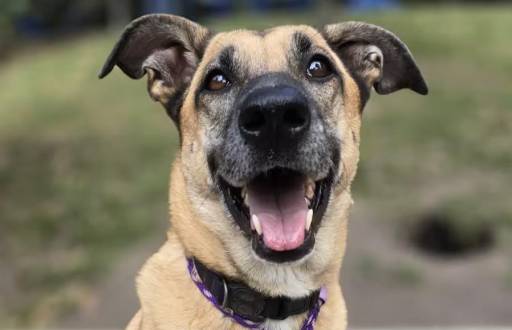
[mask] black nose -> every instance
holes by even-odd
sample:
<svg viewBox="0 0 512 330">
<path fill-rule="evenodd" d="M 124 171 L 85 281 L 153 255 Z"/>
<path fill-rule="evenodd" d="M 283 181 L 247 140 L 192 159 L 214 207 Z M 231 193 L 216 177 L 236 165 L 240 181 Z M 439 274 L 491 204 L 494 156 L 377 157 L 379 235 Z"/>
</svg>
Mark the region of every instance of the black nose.
<svg viewBox="0 0 512 330">
<path fill-rule="evenodd" d="M 309 128 L 310 120 L 310 112 L 306 97 L 296 87 L 286 86 L 276 86 L 272 87 L 263 87 L 252 91 L 242 103 L 239 116 L 239 126 L 242 137 L 250 144 L 258 148 L 273 149 L 287 148 L 295 145 Z"/>
</svg>

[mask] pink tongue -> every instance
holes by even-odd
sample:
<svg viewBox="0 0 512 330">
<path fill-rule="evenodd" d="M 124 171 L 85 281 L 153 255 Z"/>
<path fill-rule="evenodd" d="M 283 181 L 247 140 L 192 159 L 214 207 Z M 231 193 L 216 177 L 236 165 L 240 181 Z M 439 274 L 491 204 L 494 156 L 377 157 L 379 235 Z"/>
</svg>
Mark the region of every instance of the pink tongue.
<svg viewBox="0 0 512 330">
<path fill-rule="evenodd" d="M 290 178 L 283 182 L 270 182 L 251 184 L 248 188 L 248 202 L 251 216 L 256 215 L 260 221 L 263 237 L 264 244 L 269 248 L 276 251 L 283 251 L 296 249 L 303 244 L 305 235 L 305 224 L 308 208 L 304 195 L 303 181 L 296 178 L 292 179 Z"/>
</svg>

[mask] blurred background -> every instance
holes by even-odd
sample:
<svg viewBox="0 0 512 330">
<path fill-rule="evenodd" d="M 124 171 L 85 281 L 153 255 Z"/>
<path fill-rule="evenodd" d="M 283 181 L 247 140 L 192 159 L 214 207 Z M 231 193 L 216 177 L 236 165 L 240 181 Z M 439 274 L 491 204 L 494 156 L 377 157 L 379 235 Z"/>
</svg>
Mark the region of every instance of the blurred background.
<svg viewBox="0 0 512 330">
<path fill-rule="evenodd" d="M 296 0 L 235 1 L 227 0 L 0 0 L 0 328 L 123 328 L 138 306 L 133 280 L 142 263 L 163 243 L 168 225 L 167 204 L 168 171 L 178 145 L 176 130 L 163 109 L 148 98 L 144 81 L 129 80 L 118 70 L 101 82 L 96 75 L 126 23 L 141 14 L 163 12 L 185 15 L 219 31 L 242 27 L 258 29 L 280 24 L 303 23 L 319 26 L 331 22 L 356 19 L 382 25 L 402 38 L 412 51 L 432 90 L 427 98 L 403 90 L 387 97 L 374 94 L 364 113 L 360 169 L 353 188 L 355 203 L 349 225 L 348 249 L 341 278 L 352 327 L 391 326 L 512 325 L 512 4 L 508 1 L 468 1 L 326 0 L 322 1 Z"/>
</svg>

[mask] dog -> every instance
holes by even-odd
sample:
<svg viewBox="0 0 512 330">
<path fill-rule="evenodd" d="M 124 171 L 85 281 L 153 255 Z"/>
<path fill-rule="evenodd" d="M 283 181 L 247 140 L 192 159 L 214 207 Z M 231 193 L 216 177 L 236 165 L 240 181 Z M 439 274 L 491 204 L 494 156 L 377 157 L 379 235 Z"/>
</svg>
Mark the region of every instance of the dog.
<svg viewBox="0 0 512 330">
<path fill-rule="evenodd" d="M 147 75 L 147 87 L 150 97 L 163 105 L 180 132 L 180 148 L 171 170 L 170 199 L 170 216 L 172 220 L 165 245 L 145 263 L 136 281 L 140 307 L 127 329 L 346 329 L 347 314 L 339 279 L 339 273 L 346 245 L 348 212 L 352 204 L 351 187 L 358 163 L 362 112 L 373 88 L 378 94 L 387 94 L 406 88 L 426 96 L 428 87 L 407 46 L 392 33 L 381 27 L 361 22 L 345 22 L 327 25 L 319 29 L 304 25 L 276 27 L 262 31 L 239 30 L 217 33 L 185 18 L 163 14 L 153 14 L 136 19 L 125 30 L 98 75 L 103 79 L 116 66 L 134 80 Z"/>
</svg>

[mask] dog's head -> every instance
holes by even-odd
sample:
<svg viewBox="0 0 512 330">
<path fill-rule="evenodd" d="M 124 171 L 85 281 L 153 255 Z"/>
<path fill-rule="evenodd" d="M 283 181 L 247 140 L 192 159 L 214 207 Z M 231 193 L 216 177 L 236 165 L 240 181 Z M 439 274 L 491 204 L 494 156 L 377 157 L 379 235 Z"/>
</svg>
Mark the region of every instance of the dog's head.
<svg viewBox="0 0 512 330">
<path fill-rule="evenodd" d="M 319 30 L 306 26 L 283 26 L 259 32 L 243 30 L 214 34 L 205 28 L 184 18 L 168 15 L 151 15 L 140 18 L 128 26 L 103 68 L 100 77 L 107 75 L 116 65 L 132 78 L 138 79 L 147 74 L 149 96 L 163 104 L 179 129 L 181 142 L 180 162 L 190 203 L 203 224 L 220 239 L 228 254 L 242 270 L 258 272 L 258 267 L 277 267 L 282 263 L 320 269 L 336 245 L 344 212 L 350 202 L 349 190 L 357 165 L 361 114 L 372 88 L 382 95 L 404 88 L 409 88 L 421 94 L 427 94 L 427 87 L 408 49 L 396 36 L 382 28 L 365 23 L 351 22 L 328 25 Z"/>
</svg>

